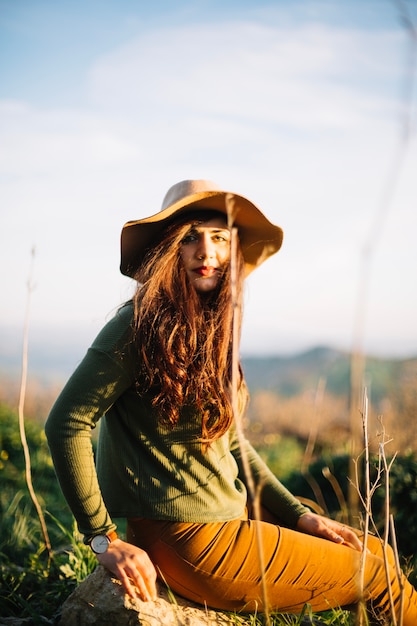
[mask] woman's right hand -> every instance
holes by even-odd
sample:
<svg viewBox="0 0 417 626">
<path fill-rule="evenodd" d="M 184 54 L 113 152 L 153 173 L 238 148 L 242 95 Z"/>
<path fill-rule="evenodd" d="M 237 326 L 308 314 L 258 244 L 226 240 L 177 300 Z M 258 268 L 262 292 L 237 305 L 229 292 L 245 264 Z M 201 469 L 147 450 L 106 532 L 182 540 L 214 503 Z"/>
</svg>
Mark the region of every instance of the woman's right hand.
<svg viewBox="0 0 417 626">
<path fill-rule="evenodd" d="M 155 600 L 157 596 L 156 583 L 157 574 L 154 566 L 146 552 L 140 548 L 129 543 L 125 542 L 118 538 L 111 542 L 106 553 L 96 555 L 98 562 L 119 578 L 129 596 L 133 598 L 139 597 L 142 601 L 150 601 Z"/>
</svg>

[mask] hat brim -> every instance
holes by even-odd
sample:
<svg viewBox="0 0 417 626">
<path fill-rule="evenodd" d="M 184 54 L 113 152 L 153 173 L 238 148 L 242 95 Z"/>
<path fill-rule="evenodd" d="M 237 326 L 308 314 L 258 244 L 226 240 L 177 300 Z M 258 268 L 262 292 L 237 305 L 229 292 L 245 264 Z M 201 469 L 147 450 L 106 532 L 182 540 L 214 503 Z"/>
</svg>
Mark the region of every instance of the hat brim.
<svg viewBox="0 0 417 626">
<path fill-rule="evenodd" d="M 179 217 L 187 212 L 209 209 L 215 210 L 224 214 L 227 218 L 228 212 L 227 208 L 229 200 L 233 201 L 234 215 L 233 224 L 237 227 L 247 275 L 281 248 L 283 237 L 283 232 L 281 228 L 271 223 L 255 205 L 243 196 L 222 191 L 205 191 L 192 194 L 171 205 L 165 209 L 147 218 L 127 222 L 122 229 L 121 238 L 121 259 L 120 270 L 125 276 L 133 277 L 141 263 L 146 253 L 152 246 L 162 231 Z"/>
</svg>

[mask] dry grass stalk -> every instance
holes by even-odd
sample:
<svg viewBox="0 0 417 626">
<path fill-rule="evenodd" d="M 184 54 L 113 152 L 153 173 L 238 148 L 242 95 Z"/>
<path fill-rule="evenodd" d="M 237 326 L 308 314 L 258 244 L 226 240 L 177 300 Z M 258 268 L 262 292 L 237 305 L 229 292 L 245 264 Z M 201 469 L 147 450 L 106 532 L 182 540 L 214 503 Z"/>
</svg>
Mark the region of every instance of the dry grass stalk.
<svg viewBox="0 0 417 626">
<path fill-rule="evenodd" d="M 384 534 L 382 544 L 387 582 L 389 591 L 393 626 L 402 626 L 403 587 L 402 583 L 401 572 L 399 565 L 399 559 L 392 516 L 390 512 L 390 499 L 389 480 L 390 470 L 396 456 L 395 454 L 388 464 L 385 451 L 385 446 L 387 442 L 385 439 L 385 431 L 382 427 L 382 440 L 379 449 L 379 455 L 385 475 L 385 484 L 386 488 L 385 497 L 385 513 Z M 396 565 L 397 577 L 401 592 L 400 601 L 400 608 L 398 620 L 395 613 L 389 574 L 388 567 L 387 547 L 389 542 L 390 530 L 392 539 Z"/>
<path fill-rule="evenodd" d="M 236 212 L 235 200 L 233 194 L 227 194 L 226 199 L 226 205 L 228 221 L 228 226 L 231 232 L 231 252 L 230 256 L 231 272 L 231 295 L 233 311 L 232 363 L 232 403 L 237 435 L 240 447 L 249 495 L 252 502 L 254 516 L 257 523 L 261 520 L 260 497 L 260 489 L 255 486 L 249 462 L 246 451 L 242 420 L 238 418 L 239 414 L 238 397 L 239 363 L 239 332 L 241 312 L 237 296 L 236 254 L 238 242 L 238 233 L 234 223 Z M 266 626 L 271 626 L 268 596 L 264 577 L 265 567 L 263 556 L 261 530 L 260 524 L 256 523 L 256 534 L 259 564 L 262 575 L 261 580 L 265 621 Z"/>
<path fill-rule="evenodd" d="M 331 473 L 330 468 L 326 466 L 327 467 L 323 467 L 322 472 L 323 475 L 330 484 L 337 498 L 340 510 L 341 515 L 340 520 L 347 524 L 349 519 L 348 507 L 344 496 L 343 491 L 336 477 Z"/>
<path fill-rule="evenodd" d="M 35 249 L 33 248 L 31 253 L 32 261 L 28 282 L 28 291 L 23 336 L 22 363 L 22 369 L 18 408 L 20 436 L 24 453 L 25 463 L 25 477 L 29 493 L 36 510 L 40 522 L 41 528 L 49 558 L 51 558 L 51 545 L 43 512 L 35 492 L 32 481 L 30 452 L 27 441 L 25 429 L 24 410 L 24 406 L 26 393 L 28 364 L 28 346 L 29 324 L 30 301 L 33 288 L 32 270 L 35 254 Z"/>
<path fill-rule="evenodd" d="M 398 626 L 402 626 L 403 622 L 403 612 L 404 594 L 404 590 L 403 579 L 401 575 L 401 566 L 400 568 L 398 549 L 396 539 L 396 535 L 393 515 L 391 513 L 389 517 L 392 545 L 394 551 L 396 571 L 401 593 L 400 600 L 400 620 Z"/>
<path fill-rule="evenodd" d="M 301 465 L 301 473 L 305 475 L 311 462 L 312 462 L 314 450 L 316 444 L 320 421 L 320 418 L 322 414 L 322 408 L 326 384 L 326 380 L 324 377 L 320 377 L 316 391 L 314 405 L 314 412 L 312 421 L 311 421 L 309 433 L 303 459 Z"/>
<path fill-rule="evenodd" d="M 370 527 L 380 540 L 384 559 L 387 586 L 390 602 L 392 626 L 402 626 L 403 588 L 401 571 L 395 533 L 393 518 L 390 512 L 390 493 L 389 484 L 390 470 L 395 459 L 395 454 L 388 464 L 385 452 L 385 445 L 390 442 L 386 437 L 385 430 L 382 423 L 382 418 L 379 419 L 381 426 L 377 473 L 375 480 L 371 485 L 370 472 L 370 451 L 368 424 L 369 405 L 366 387 L 363 394 L 362 420 L 364 439 L 365 469 L 364 467 L 365 494 L 361 493 L 359 471 L 356 475 L 356 489 L 365 514 L 363 522 L 363 543 L 364 549 L 361 556 L 361 562 L 358 580 L 360 596 L 364 598 L 364 573 L 367 554 L 366 550 Z M 372 515 L 372 499 L 375 492 L 382 483 L 382 477 L 384 477 L 385 491 L 385 509 L 384 532 L 381 537 Z M 396 615 L 389 572 L 388 546 L 390 535 L 394 554 L 397 577 L 401 592 L 399 616 Z M 364 603 L 362 600 L 358 614 L 358 624 L 362 625 L 366 619 Z"/>
<path fill-rule="evenodd" d="M 371 502 L 372 504 L 370 473 L 369 450 L 368 421 L 368 409 L 369 407 L 366 387 L 363 392 L 362 417 L 365 457 L 365 494 L 363 498 L 360 489 L 360 480 L 361 476 L 358 471 L 356 475 L 357 492 L 365 512 L 363 527 L 363 550 L 361 554 L 360 567 L 358 580 L 360 593 L 360 606 L 358 614 L 358 620 L 359 624 L 363 624 L 366 613 L 364 603 L 364 576 L 367 551 L 367 542 L 369 534 L 369 526 L 372 515 L 371 510 Z M 358 468 L 357 462 L 355 467 Z"/>
<path fill-rule="evenodd" d="M 322 512 L 327 512 L 327 507 L 322 492 L 318 483 L 309 471 L 309 467 L 312 461 L 322 415 L 322 408 L 326 384 L 326 380 L 324 377 L 320 377 L 316 391 L 315 397 L 313 419 L 311 420 L 307 443 L 305 449 L 300 471 L 311 488 L 318 505 Z"/>
</svg>

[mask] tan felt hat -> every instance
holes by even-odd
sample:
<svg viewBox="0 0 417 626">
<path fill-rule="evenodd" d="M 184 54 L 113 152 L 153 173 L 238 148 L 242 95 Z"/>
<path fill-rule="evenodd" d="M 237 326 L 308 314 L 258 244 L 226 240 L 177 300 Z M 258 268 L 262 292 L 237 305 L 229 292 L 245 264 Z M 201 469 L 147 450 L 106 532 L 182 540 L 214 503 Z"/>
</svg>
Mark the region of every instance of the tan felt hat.
<svg viewBox="0 0 417 626">
<path fill-rule="evenodd" d="M 180 216 L 192 211 L 193 213 L 210 209 L 223 213 L 227 218 L 231 208 L 233 213 L 233 224 L 238 230 L 239 238 L 246 267 L 246 276 L 268 258 L 277 252 L 281 248 L 283 237 L 283 232 L 281 228 L 271 223 L 253 203 L 241 195 L 222 190 L 216 183 L 206 180 L 186 180 L 173 185 L 168 191 L 163 201 L 161 209 L 158 213 L 146 218 L 127 222 L 122 229 L 121 238 L 121 263 L 120 268 L 122 273 L 132 277 L 142 261 L 145 254 L 152 246 L 166 227 L 177 220 Z"/>
</svg>

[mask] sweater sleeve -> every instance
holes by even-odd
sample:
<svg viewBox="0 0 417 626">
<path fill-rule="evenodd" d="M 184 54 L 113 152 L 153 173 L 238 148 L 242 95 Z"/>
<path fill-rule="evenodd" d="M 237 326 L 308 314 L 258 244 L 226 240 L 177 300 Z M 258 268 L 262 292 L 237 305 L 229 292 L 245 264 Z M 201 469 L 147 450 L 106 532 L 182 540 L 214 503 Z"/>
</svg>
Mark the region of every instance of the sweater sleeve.
<svg viewBox="0 0 417 626">
<path fill-rule="evenodd" d="M 45 430 L 56 473 L 65 498 L 77 522 L 79 531 L 87 536 L 103 532 L 109 532 L 116 527 L 109 516 L 101 494 L 96 471 L 91 436 L 100 418 L 132 383 L 130 370 L 120 350 L 126 340 L 127 322 L 128 313 L 121 311 L 103 329 L 67 383 L 53 406 L 46 423 Z"/>
<path fill-rule="evenodd" d="M 244 438 L 242 451 L 235 428 L 231 430 L 231 440 L 230 449 L 238 465 L 239 471 L 239 476 L 246 485 L 248 483 L 245 470 L 246 464 L 244 461 L 247 460 L 255 487 L 255 489 L 260 491 L 261 504 L 277 518 L 282 525 L 294 529 L 300 516 L 310 511 L 279 481 L 249 442 Z"/>
</svg>

